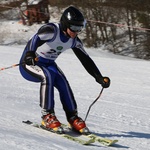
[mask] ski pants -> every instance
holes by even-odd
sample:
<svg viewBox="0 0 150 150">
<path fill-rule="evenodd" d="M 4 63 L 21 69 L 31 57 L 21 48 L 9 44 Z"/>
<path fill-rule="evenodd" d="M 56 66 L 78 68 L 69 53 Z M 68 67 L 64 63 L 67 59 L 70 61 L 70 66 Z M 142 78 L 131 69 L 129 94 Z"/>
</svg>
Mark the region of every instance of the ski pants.
<svg viewBox="0 0 150 150">
<path fill-rule="evenodd" d="M 36 62 L 38 63 L 34 66 L 31 65 L 31 66 L 25 64 L 20 66 L 20 72 L 24 78 L 30 81 L 35 82 L 41 82 L 40 89 L 40 107 L 46 110 L 54 110 L 55 101 L 54 100 L 54 87 L 59 91 L 60 99 L 64 110 L 66 114 L 68 121 L 70 117 L 77 113 L 77 106 L 73 93 L 67 80 L 65 76 L 61 70 L 58 67 L 55 62 L 51 63 L 44 64 L 39 62 Z"/>
</svg>

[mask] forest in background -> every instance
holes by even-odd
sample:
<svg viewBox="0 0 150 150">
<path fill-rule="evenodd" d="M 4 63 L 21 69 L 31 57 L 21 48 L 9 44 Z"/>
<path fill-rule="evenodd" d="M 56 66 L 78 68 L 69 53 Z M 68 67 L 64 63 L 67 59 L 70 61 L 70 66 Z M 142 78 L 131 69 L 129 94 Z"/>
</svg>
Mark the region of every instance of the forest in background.
<svg viewBox="0 0 150 150">
<path fill-rule="evenodd" d="M 73 5 L 79 8 L 83 13 L 87 21 L 86 29 L 83 31 L 84 35 L 83 41 L 87 47 L 93 47 L 97 48 L 102 46 L 106 49 L 112 52 L 117 54 L 128 55 L 133 54 L 135 57 L 150 60 L 150 33 L 149 35 L 150 29 L 150 0 L 121 0 L 123 1 L 115 0 L 77 0 L 73 1 L 67 0 L 54 0 L 56 1 L 49 0 L 50 7 L 56 7 L 59 11 L 61 15 L 63 9 L 69 5 Z M 22 2 L 27 0 L 12 0 L 10 5 L 14 8 L 19 7 Z M 4 18 L 8 17 L 2 13 L 7 10 L 1 7 L 0 10 L 0 16 Z M 18 17 L 17 14 L 16 12 L 16 17 Z"/>
</svg>

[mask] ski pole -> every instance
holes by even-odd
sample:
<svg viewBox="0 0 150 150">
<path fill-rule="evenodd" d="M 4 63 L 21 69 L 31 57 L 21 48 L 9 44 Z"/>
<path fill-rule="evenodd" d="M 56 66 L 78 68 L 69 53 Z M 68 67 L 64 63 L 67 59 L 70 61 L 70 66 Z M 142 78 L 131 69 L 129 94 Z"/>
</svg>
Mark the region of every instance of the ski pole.
<svg viewBox="0 0 150 150">
<path fill-rule="evenodd" d="M 20 65 L 24 63 L 25 62 L 16 64 L 6 67 L 0 68 L 0 71 L 8 69 L 19 66 Z"/>
<path fill-rule="evenodd" d="M 98 96 L 89 107 L 89 109 L 88 110 L 84 121 L 86 121 L 86 120 L 91 108 L 94 104 L 101 96 L 104 88 L 102 88 Z"/>
<path fill-rule="evenodd" d="M 25 64 L 25 62 L 20 63 L 16 64 L 6 67 L 0 68 L 0 71 L 12 68 L 16 67 L 20 65 Z M 35 61 L 38 61 L 38 57 L 37 58 L 36 56 Z"/>
</svg>

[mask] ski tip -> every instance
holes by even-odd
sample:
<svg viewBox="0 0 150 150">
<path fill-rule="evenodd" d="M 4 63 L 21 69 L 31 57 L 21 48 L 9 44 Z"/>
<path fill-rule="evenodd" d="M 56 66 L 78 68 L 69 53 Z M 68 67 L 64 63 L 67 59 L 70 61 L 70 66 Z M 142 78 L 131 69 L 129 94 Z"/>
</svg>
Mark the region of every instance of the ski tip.
<svg viewBox="0 0 150 150">
<path fill-rule="evenodd" d="M 27 121 L 21 121 L 24 123 L 28 124 L 32 124 L 34 123 L 29 120 L 25 120 Z"/>
</svg>

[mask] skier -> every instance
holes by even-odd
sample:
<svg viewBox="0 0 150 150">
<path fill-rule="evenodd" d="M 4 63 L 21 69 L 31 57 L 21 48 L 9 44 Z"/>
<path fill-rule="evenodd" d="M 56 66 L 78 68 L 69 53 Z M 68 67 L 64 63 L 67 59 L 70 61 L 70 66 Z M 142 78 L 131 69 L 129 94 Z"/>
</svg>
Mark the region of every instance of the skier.
<svg viewBox="0 0 150 150">
<path fill-rule="evenodd" d="M 60 23 L 49 23 L 42 26 L 37 32 L 28 42 L 25 48 L 20 61 L 21 65 L 20 66 L 20 71 L 23 77 L 27 80 L 34 82 L 41 82 L 40 91 L 40 105 L 42 109 L 41 114 L 42 112 L 42 120 L 41 125 L 46 129 L 56 132 L 62 129 L 61 124 L 55 115 L 54 106 L 55 105 L 54 98 L 54 87 L 59 91 L 60 97 L 61 102 L 66 115 L 67 120 L 72 128 L 81 133 L 90 132 L 86 124 L 82 118 L 78 116 L 77 105 L 73 93 L 69 84 L 64 74 L 61 70 L 57 65 L 55 61 L 57 57 L 67 49 L 71 48 L 84 67 L 90 75 L 94 77 L 97 82 L 102 85 L 103 88 L 108 88 L 110 84 L 110 79 L 107 77 L 103 77 L 102 75 L 93 61 L 85 51 L 82 43 L 78 37 L 78 33 L 82 30 L 85 25 L 85 20 L 83 15 L 78 9 L 73 6 L 69 6 L 63 13 L 60 20 Z"/>
</svg>

